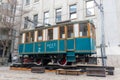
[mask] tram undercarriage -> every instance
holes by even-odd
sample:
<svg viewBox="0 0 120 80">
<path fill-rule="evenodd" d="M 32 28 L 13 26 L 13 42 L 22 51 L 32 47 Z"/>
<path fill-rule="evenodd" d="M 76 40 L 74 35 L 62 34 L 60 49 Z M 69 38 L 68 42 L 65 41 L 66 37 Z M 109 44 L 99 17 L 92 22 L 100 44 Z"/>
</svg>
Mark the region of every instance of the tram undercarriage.
<svg viewBox="0 0 120 80">
<path fill-rule="evenodd" d="M 46 66 L 44 65 L 55 64 L 62 66 L 69 65 L 85 64 L 97 64 L 97 57 L 91 57 L 91 55 L 77 55 L 79 54 L 75 55 L 75 61 L 70 61 L 72 62 L 68 61 L 67 62 L 67 58 L 66 54 L 61 54 L 63 55 L 60 54 L 56 55 L 58 54 L 54 55 L 50 54 L 51 55 L 43 55 L 45 54 L 42 55 L 38 54 L 34 55 L 30 54 L 31 55 L 22 55 L 20 58 L 20 62 L 23 64 L 30 64 L 41 65 Z"/>
</svg>

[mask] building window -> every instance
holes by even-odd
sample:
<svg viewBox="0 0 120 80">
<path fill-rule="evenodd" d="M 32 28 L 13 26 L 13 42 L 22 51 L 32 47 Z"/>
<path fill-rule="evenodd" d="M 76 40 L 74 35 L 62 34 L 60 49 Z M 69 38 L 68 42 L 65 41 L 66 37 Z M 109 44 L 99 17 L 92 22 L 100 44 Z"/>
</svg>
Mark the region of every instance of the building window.
<svg viewBox="0 0 120 80">
<path fill-rule="evenodd" d="M 30 4 L 30 0 L 26 0 L 25 5 L 29 5 Z"/>
<path fill-rule="evenodd" d="M 28 17 L 25 17 L 24 20 L 24 28 L 25 30 L 28 26 Z"/>
<path fill-rule="evenodd" d="M 53 29 L 48 29 L 48 40 L 53 40 Z"/>
<path fill-rule="evenodd" d="M 86 1 L 86 16 L 91 16 L 95 15 L 95 8 L 94 1 L 92 0 L 90 1 Z"/>
<path fill-rule="evenodd" d="M 34 0 L 34 2 L 39 2 L 39 0 Z"/>
<path fill-rule="evenodd" d="M 87 24 L 80 24 L 79 27 L 79 35 L 80 37 L 87 36 L 88 35 L 88 31 Z"/>
<path fill-rule="evenodd" d="M 56 22 L 60 22 L 62 19 L 61 20 L 62 9 L 60 8 L 58 9 L 56 9 Z"/>
<path fill-rule="evenodd" d="M 74 37 L 73 26 L 74 25 L 68 25 L 67 28 L 67 38 L 73 38 Z"/>
<path fill-rule="evenodd" d="M 49 22 L 49 11 L 45 12 L 44 13 L 44 24 L 48 24 Z"/>
<path fill-rule="evenodd" d="M 33 16 L 34 25 L 32 26 L 36 27 L 38 23 L 38 14 L 37 14 Z"/>
<path fill-rule="evenodd" d="M 70 19 L 73 19 L 77 18 L 77 11 L 76 4 L 72 5 L 71 5 L 69 10 L 70 12 Z"/>
</svg>

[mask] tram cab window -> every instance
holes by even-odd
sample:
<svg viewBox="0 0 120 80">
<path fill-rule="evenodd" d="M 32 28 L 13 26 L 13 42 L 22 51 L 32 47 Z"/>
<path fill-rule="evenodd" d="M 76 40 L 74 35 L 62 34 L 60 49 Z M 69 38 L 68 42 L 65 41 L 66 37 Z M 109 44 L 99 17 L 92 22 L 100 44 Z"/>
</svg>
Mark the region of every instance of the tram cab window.
<svg viewBox="0 0 120 80">
<path fill-rule="evenodd" d="M 87 24 L 80 24 L 79 27 L 79 35 L 80 37 L 85 36 L 89 35 L 88 34 L 88 31 Z"/>
<path fill-rule="evenodd" d="M 48 37 L 47 35 L 48 39 L 47 37 L 48 40 L 53 40 L 53 29 L 48 29 Z"/>
<path fill-rule="evenodd" d="M 74 36 L 73 29 L 73 25 L 68 25 L 67 28 L 67 38 L 73 38 Z"/>
<path fill-rule="evenodd" d="M 30 33 L 30 42 L 34 42 L 34 31 L 33 31 L 31 32 Z"/>
<path fill-rule="evenodd" d="M 91 32 L 90 30 L 91 34 L 89 35 L 93 36 L 91 37 L 95 39 L 96 38 L 95 29 L 93 25 L 91 25 Z"/>
<path fill-rule="evenodd" d="M 65 37 L 65 28 L 66 27 L 62 26 L 60 28 L 60 39 L 66 38 Z"/>
<path fill-rule="evenodd" d="M 29 33 L 28 31 L 25 35 L 25 41 L 26 43 L 29 42 Z"/>
<path fill-rule="evenodd" d="M 42 30 L 39 30 L 38 33 L 38 39 L 36 40 L 41 41 L 43 39 L 42 34 Z"/>
</svg>

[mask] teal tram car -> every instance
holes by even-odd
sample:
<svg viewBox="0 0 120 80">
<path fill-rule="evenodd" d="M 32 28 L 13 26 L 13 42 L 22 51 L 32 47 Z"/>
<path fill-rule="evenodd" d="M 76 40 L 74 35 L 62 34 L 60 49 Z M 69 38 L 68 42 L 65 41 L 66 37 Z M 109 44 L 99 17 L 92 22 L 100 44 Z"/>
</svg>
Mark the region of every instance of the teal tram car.
<svg viewBox="0 0 120 80">
<path fill-rule="evenodd" d="M 34 63 L 38 65 L 46 65 L 51 62 L 51 63 L 55 63 L 63 66 L 69 64 L 67 65 L 71 65 L 72 63 L 76 64 L 74 63 L 96 63 L 96 58 L 95 58 L 91 56 L 96 54 L 96 44 L 95 29 L 94 25 L 89 21 L 85 21 L 71 22 L 63 23 L 51 26 L 45 27 L 40 27 L 33 30 L 22 31 L 21 34 L 21 40 L 19 46 L 19 55 L 23 56 L 22 57 L 22 63 L 26 64 L 29 63 Z"/>
</svg>

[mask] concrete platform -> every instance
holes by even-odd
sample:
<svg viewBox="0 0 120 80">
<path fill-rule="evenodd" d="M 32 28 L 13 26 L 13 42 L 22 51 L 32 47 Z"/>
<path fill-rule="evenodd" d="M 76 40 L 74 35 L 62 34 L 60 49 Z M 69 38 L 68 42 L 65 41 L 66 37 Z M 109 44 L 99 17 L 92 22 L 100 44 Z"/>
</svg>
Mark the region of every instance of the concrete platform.
<svg viewBox="0 0 120 80">
<path fill-rule="evenodd" d="M 42 74 L 38 73 L 30 73 L 32 72 L 28 70 L 28 71 L 13 70 L 9 70 L 11 69 L 8 67 L 0 67 L 0 80 L 120 80 L 120 76 L 119 78 L 120 74 L 120 68 L 116 68 L 115 71 L 115 72 L 114 76 L 108 75 L 105 77 L 96 77 L 86 76 L 86 74 L 78 75 L 80 76 L 72 75 L 56 75 L 56 73 L 54 72 L 47 72 Z"/>
</svg>

